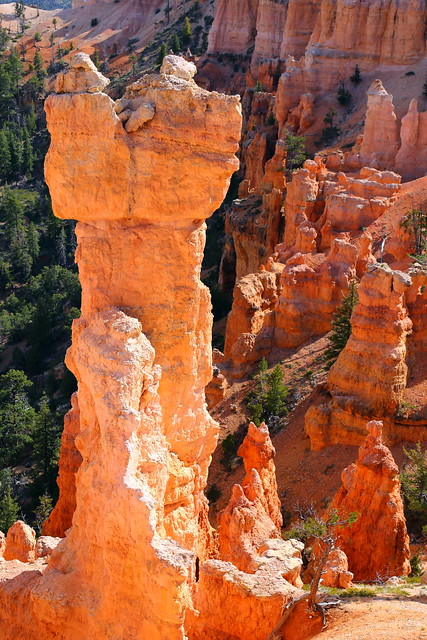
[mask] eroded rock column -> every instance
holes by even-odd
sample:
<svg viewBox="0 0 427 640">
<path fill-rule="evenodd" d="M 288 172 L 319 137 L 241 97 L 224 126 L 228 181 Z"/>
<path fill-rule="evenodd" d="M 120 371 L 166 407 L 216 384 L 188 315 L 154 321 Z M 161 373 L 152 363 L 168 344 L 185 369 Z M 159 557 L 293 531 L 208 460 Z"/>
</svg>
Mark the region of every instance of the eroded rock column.
<svg viewBox="0 0 427 640">
<path fill-rule="evenodd" d="M 51 193 L 54 212 L 60 218 L 77 218 L 78 249 L 76 255 L 82 287 L 82 315 L 75 323 L 67 363 L 78 379 L 79 428 L 75 440 L 82 459 L 75 477 L 75 509 L 70 530 L 54 551 L 43 574 L 33 571 L 29 580 L 20 566 L 0 572 L 0 637 L 4 638 L 73 640 L 85 637 L 101 640 L 183 640 L 185 610 L 192 607 L 191 593 L 197 556 L 203 558 L 208 550 L 210 531 L 206 515 L 207 504 L 203 494 L 210 457 L 216 443 L 216 423 L 208 416 L 203 389 L 211 378 L 211 310 L 209 293 L 199 280 L 205 237 L 205 219 L 219 206 L 238 162 L 236 158 L 241 122 L 239 98 L 207 93 L 192 81 L 196 68 L 179 57 L 167 56 L 159 75 L 146 76 L 128 88 L 124 97 L 116 103 L 102 92 L 107 83 L 85 54 L 77 54 L 68 72 L 57 77 L 55 91 L 45 102 L 51 145 L 46 161 L 46 177 Z"/>
</svg>

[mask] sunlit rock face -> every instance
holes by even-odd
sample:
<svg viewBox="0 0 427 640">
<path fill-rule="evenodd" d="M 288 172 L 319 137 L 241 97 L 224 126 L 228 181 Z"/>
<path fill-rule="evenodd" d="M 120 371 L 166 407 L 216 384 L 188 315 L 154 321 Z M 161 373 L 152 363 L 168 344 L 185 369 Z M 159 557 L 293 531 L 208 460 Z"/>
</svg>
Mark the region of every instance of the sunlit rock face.
<svg viewBox="0 0 427 640">
<path fill-rule="evenodd" d="M 236 170 L 241 121 L 239 98 L 211 94 L 197 87 L 192 79 L 196 67 L 177 57 L 167 57 L 159 75 L 146 76 L 128 88 L 123 98 L 116 103 L 102 92 L 108 81 L 92 68 L 88 57 L 79 53 L 69 72 L 57 79 L 56 92 L 47 98 L 46 109 L 51 145 L 46 161 L 46 175 L 56 216 L 77 219 L 78 248 L 76 254 L 82 286 L 82 315 L 75 323 L 66 362 L 78 380 L 78 423 L 68 418 L 80 459 L 75 477 L 75 507 L 69 532 L 53 551 L 43 575 L 8 564 L 0 578 L 0 634 L 2 638 L 41 639 L 89 637 L 100 640 L 184 639 L 184 616 L 191 602 L 196 557 L 205 558 L 211 545 L 211 530 L 207 520 L 207 503 L 203 493 L 210 457 L 215 445 L 217 426 L 206 411 L 204 388 L 212 376 L 210 295 L 199 279 L 205 238 L 205 220 L 222 202 L 232 173 Z M 73 448 L 63 442 L 62 455 L 67 456 Z M 62 481 L 71 469 L 62 464 Z"/>
</svg>

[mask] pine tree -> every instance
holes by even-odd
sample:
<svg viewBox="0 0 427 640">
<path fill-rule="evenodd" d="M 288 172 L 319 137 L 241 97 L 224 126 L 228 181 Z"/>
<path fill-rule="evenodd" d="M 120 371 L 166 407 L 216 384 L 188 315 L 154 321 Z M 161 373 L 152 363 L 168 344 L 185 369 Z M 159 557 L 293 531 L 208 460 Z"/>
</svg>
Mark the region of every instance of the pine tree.
<svg viewBox="0 0 427 640">
<path fill-rule="evenodd" d="M 22 171 L 27 177 L 31 177 L 33 171 L 34 165 L 34 157 L 32 145 L 28 130 L 25 125 L 22 129 L 22 154 L 21 158 L 22 164 Z"/>
<path fill-rule="evenodd" d="M 35 423 L 36 413 L 29 403 L 27 392 L 33 385 L 22 371 L 11 369 L 0 377 L 0 466 L 6 466 L 14 463 L 23 446 L 30 441 L 30 435 Z"/>
<path fill-rule="evenodd" d="M 42 88 L 44 80 L 46 78 L 47 74 L 46 70 L 44 66 L 43 60 L 39 51 L 36 51 L 35 56 L 34 54 L 33 64 L 37 79 L 38 79 L 41 86 Z"/>
<path fill-rule="evenodd" d="M 416 447 L 410 450 L 404 449 L 404 453 L 408 457 L 408 461 L 405 465 L 401 477 L 402 490 L 408 515 L 418 529 L 424 529 L 427 535 L 427 453 L 422 450 L 419 442 Z"/>
<path fill-rule="evenodd" d="M 179 53 L 181 50 L 181 45 L 180 40 L 178 34 L 175 34 L 172 38 L 170 46 L 171 46 L 171 48 L 175 54 Z"/>
<path fill-rule="evenodd" d="M 5 222 L 5 228 L 6 236 L 9 241 L 10 242 L 24 224 L 24 218 L 23 207 L 17 195 L 16 191 L 7 186 L 6 185 L 3 189 L 0 200 L 0 221 Z"/>
<path fill-rule="evenodd" d="M 11 157 L 8 140 L 4 130 L 0 130 L 0 180 L 6 180 L 10 177 L 11 169 Z"/>
<path fill-rule="evenodd" d="M 50 410 L 47 394 L 43 394 L 40 403 L 40 407 L 35 421 L 32 438 L 34 457 L 34 471 L 36 476 L 41 476 L 46 484 L 50 479 L 54 481 L 53 474 L 56 468 L 57 457 L 59 445 L 59 435 L 60 431 L 54 416 Z"/>
<path fill-rule="evenodd" d="M 189 19 L 187 15 L 184 20 L 184 22 L 182 34 L 182 42 L 187 45 L 191 42 L 192 32 L 191 24 Z"/>
<path fill-rule="evenodd" d="M 91 56 L 91 58 L 98 70 L 100 66 L 100 61 L 99 52 L 97 48 L 95 48 L 93 53 Z"/>
<path fill-rule="evenodd" d="M 157 65 L 160 67 L 162 64 L 164 58 L 167 54 L 167 47 L 165 43 L 162 43 L 161 47 L 159 49 L 157 60 Z"/>
<path fill-rule="evenodd" d="M 357 284 L 355 280 L 350 283 L 348 292 L 344 297 L 341 303 L 337 308 L 334 315 L 332 323 L 332 331 L 329 337 L 329 345 L 325 354 L 325 358 L 329 365 L 332 365 L 346 345 L 351 333 L 351 315 L 358 301 Z"/>
<path fill-rule="evenodd" d="M 39 234 L 35 224 L 31 222 L 27 228 L 27 242 L 28 250 L 34 262 L 39 256 L 40 251 L 39 240 Z"/>
<path fill-rule="evenodd" d="M 17 501 L 13 498 L 12 491 L 10 484 L 6 488 L 4 495 L 0 501 L 0 530 L 6 535 L 8 530 L 14 523 L 18 519 L 19 507 Z"/>
<path fill-rule="evenodd" d="M 355 68 L 354 73 L 350 78 L 350 81 L 354 84 L 359 84 L 362 80 L 359 66 L 356 64 Z"/>
<path fill-rule="evenodd" d="M 283 373 L 279 364 L 274 367 L 273 371 L 269 374 L 267 384 L 268 388 L 265 399 L 264 406 L 264 411 L 267 416 L 281 416 L 285 408 L 285 401 L 288 394 L 287 388 L 283 382 Z"/>
</svg>

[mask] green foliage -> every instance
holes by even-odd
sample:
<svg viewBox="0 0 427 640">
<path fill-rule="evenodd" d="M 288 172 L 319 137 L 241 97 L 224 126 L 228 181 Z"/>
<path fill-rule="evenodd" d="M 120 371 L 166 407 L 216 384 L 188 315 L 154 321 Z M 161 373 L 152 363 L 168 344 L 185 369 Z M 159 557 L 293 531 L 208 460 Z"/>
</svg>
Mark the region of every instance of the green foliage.
<svg viewBox="0 0 427 640">
<path fill-rule="evenodd" d="M 0 467 L 9 466 L 13 464 L 25 445 L 30 442 L 30 436 L 36 422 L 36 413 L 29 401 L 28 392 L 33 386 L 32 382 L 26 376 L 23 371 L 11 369 L 0 377 Z"/>
<path fill-rule="evenodd" d="M 34 38 L 35 42 L 40 42 L 42 39 L 41 33 L 37 31 L 36 33 L 35 31 Z"/>
<path fill-rule="evenodd" d="M 185 45 L 189 45 L 191 41 L 192 35 L 192 29 L 190 21 L 188 16 L 185 16 L 184 23 L 182 31 L 181 39 L 182 41 Z"/>
<path fill-rule="evenodd" d="M 352 76 L 350 76 L 350 80 L 353 84 L 358 85 L 362 80 L 360 69 L 358 65 L 356 64 L 354 72 Z"/>
<path fill-rule="evenodd" d="M 18 502 L 14 498 L 12 492 L 11 484 L 8 484 L 0 501 L 0 530 L 6 535 L 9 528 L 15 523 L 18 518 L 19 511 L 19 507 Z"/>
<path fill-rule="evenodd" d="M 401 483 L 407 515 L 408 523 L 414 530 L 420 532 L 427 526 L 427 454 L 422 450 L 420 442 L 417 446 L 411 449 L 404 449 L 404 452 L 408 459 L 401 474 Z"/>
<path fill-rule="evenodd" d="M 332 322 L 332 331 L 329 337 L 329 344 L 325 353 L 325 359 L 330 366 L 335 362 L 341 352 L 344 348 L 351 334 L 351 315 L 358 301 L 357 282 L 354 280 L 350 282 L 348 293 L 344 297 L 341 303 L 337 308 L 334 314 Z"/>
<path fill-rule="evenodd" d="M 47 395 L 43 394 L 40 401 L 40 407 L 32 431 L 32 442 L 34 462 L 32 470 L 34 477 L 40 478 L 45 486 L 54 484 L 57 467 L 57 462 L 59 449 L 61 426 L 58 422 L 56 416 L 51 412 Z"/>
<path fill-rule="evenodd" d="M 419 577 L 423 574 L 423 569 L 420 561 L 420 557 L 417 553 L 415 555 L 411 557 L 410 562 L 411 569 L 410 576 L 411 577 Z"/>
<path fill-rule="evenodd" d="M 248 413 L 251 420 L 258 426 L 264 421 L 267 422 L 274 417 L 282 417 L 287 413 L 286 404 L 286 399 L 289 391 L 283 382 L 283 373 L 279 364 L 275 366 L 272 372 L 268 374 L 268 363 L 264 357 L 260 363 L 255 386 L 246 399 Z"/>
<path fill-rule="evenodd" d="M 305 137 L 296 135 L 290 131 L 286 131 L 284 139 L 287 153 L 286 162 L 286 175 L 289 180 L 292 176 L 292 173 L 298 168 L 302 167 L 307 157 L 305 146 Z"/>
<path fill-rule="evenodd" d="M 34 526 L 38 534 L 41 535 L 42 531 L 42 527 L 44 522 L 50 514 L 53 508 L 53 502 L 51 496 L 46 492 L 40 496 L 39 503 L 37 507 L 34 512 Z"/>
<path fill-rule="evenodd" d="M 262 83 L 259 81 L 257 81 L 255 87 L 255 91 L 258 92 L 264 92 L 264 89 Z"/>
<path fill-rule="evenodd" d="M 100 61 L 99 52 L 97 48 L 95 48 L 91 56 L 91 58 L 98 70 L 99 68 L 101 63 Z"/>
<path fill-rule="evenodd" d="M 412 257 L 418 261 L 423 262 L 425 261 L 425 255 L 427 252 L 427 212 L 424 212 L 422 209 L 414 208 L 408 212 L 400 224 L 411 236 L 414 242 L 415 253 Z"/>
<path fill-rule="evenodd" d="M 333 140 L 339 136 L 341 132 L 339 128 L 335 124 L 336 110 L 331 108 L 327 113 L 324 119 L 324 123 L 327 125 L 322 131 L 321 137 L 319 141 L 319 145 L 330 144 Z"/>
<path fill-rule="evenodd" d="M 165 43 L 162 43 L 158 51 L 157 64 L 159 68 L 162 64 L 164 58 L 167 54 L 168 53 L 167 46 Z"/>
<path fill-rule="evenodd" d="M 99 21 L 98 22 L 98 18 L 95 17 L 91 19 L 91 23 L 90 23 L 92 28 L 98 25 Z"/>
<path fill-rule="evenodd" d="M 348 105 L 351 101 L 352 97 L 351 93 L 346 89 L 343 81 L 341 81 L 339 85 L 337 96 L 337 99 L 340 105 L 344 106 Z"/>
<path fill-rule="evenodd" d="M 178 34 L 174 34 L 170 42 L 170 46 L 172 50 L 175 54 L 179 53 L 181 50 L 181 43 Z"/>
</svg>

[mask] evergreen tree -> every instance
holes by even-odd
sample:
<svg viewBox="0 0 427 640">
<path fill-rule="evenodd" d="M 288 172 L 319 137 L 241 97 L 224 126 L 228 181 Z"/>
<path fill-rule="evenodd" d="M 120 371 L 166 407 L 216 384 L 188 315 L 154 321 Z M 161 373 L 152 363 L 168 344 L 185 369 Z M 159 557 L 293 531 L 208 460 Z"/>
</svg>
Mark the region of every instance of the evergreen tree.
<svg viewBox="0 0 427 640">
<path fill-rule="evenodd" d="M 410 450 L 403 449 L 405 454 L 409 460 L 405 465 L 401 477 L 402 490 L 404 495 L 405 505 L 408 512 L 408 517 L 414 524 L 416 529 L 423 529 L 427 535 L 427 453 L 422 450 L 419 442 L 416 447 Z"/>
<path fill-rule="evenodd" d="M 186 16 L 184 20 L 184 22 L 182 34 L 182 42 L 187 45 L 191 42 L 192 32 L 191 24 L 188 16 Z"/>
<path fill-rule="evenodd" d="M 287 388 L 283 382 L 283 373 L 279 364 L 277 364 L 268 376 L 267 383 L 267 390 L 264 403 L 264 412 L 268 417 L 273 416 L 281 416 L 285 408 L 285 401 L 288 394 Z"/>
<path fill-rule="evenodd" d="M 299 136 L 287 130 L 284 140 L 286 147 L 287 154 L 286 161 L 286 175 L 289 180 L 292 176 L 292 174 L 297 168 L 301 168 L 307 158 L 305 146 L 305 140 L 304 136 Z"/>
<path fill-rule="evenodd" d="M 0 530 L 6 535 L 10 527 L 17 521 L 19 512 L 19 506 L 17 502 L 14 498 L 12 494 L 12 490 L 10 484 L 6 488 L 4 495 L 0 501 Z"/>
<path fill-rule="evenodd" d="M 97 48 L 95 48 L 93 53 L 91 56 L 91 58 L 98 70 L 99 68 L 101 63 L 100 62 L 99 52 Z"/>
<path fill-rule="evenodd" d="M 28 250 L 33 261 L 37 260 L 40 252 L 39 239 L 39 234 L 37 228 L 35 224 L 31 222 L 27 228 L 27 242 Z"/>
<path fill-rule="evenodd" d="M 43 394 L 40 403 L 40 407 L 35 421 L 32 438 L 34 458 L 34 472 L 36 476 L 41 476 L 45 484 L 54 481 L 59 443 L 59 437 L 60 431 L 54 416 L 50 410 L 47 394 Z"/>
<path fill-rule="evenodd" d="M 163 42 L 159 49 L 157 60 L 157 65 L 160 67 L 162 64 L 164 58 L 167 54 L 168 53 L 166 44 L 164 43 Z"/>
<path fill-rule="evenodd" d="M 350 81 L 354 84 L 356 85 L 360 83 L 362 80 L 359 66 L 356 64 L 355 68 L 354 73 L 350 78 Z"/>
<path fill-rule="evenodd" d="M 10 177 L 11 171 L 11 157 L 9 145 L 7 137 L 4 130 L 0 130 L 0 180 L 6 180 Z"/>
<path fill-rule="evenodd" d="M 351 93 L 346 89 L 343 81 L 341 81 L 339 85 L 337 96 L 337 99 L 340 105 L 344 106 L 348 105 L 351 101 L 352 97 Z"/>
<path fill-rule="evenodd" d="M 24 223 L 24 216 L 22 203 L 21 203 L 15 190 L 13 190 L 8 186 L 4 186 L 0 199 L 0 221 L 5 222 L 5 230 L 7 239 L 11 241 L 14 236 L 22 226 Z"/>
<path fill-rule="evenodd" d="M 175 54 L 179 53 L 181 50 L 181 45 L 180 40 L 178 34 L 176 34 L 172 37 L 170 45 L 172 47 L 171 48 Z"/>
<path fill-rule="evenodd" d="M 268 374 L 268 363 L 264 357 L 259 364 L 259 370 L 256 379 L 256 384 L 254 388 L 247 398 L 247 404 L 250 419 L 258 426 L 263 421 L 268 421 L 273 417 L 282 417 L 286 412 L 286 408 L 285 401 L 288 394 L 287 388 L 283 383 L 283 373 L 280 365 L 276 365 L 272 372 Z"/>
<path fill-rule="evenodd" d="M 33 64 L 36 76 L 39 82 L 41 88 L 43 88 L 44 79 L 46 78 L 47 74 L 46 70 L 44 66 L 43 60 L 39 51 L 36 51 L 35 56 L 34 54 Z"/>
<path fill-rule="evenodd" d="M 351 333 L 351 315 L 358 301 L 357 284 L 354 279 L 350 284 L 348 292 L 344 297 L 341 303 L 337 308 L 334 315 L 332 323 L 332 331 L 329 337 L 329 345 L 326 351 L 325 356 L 328 363 L 332 365 L 346 345 Z"/>
<path fill-rule="evenodd" d="M 29 133 L 27 127 L 23 125 L 22 130 L 22 171 L 27 177 L 31 177 L 33 171 L 34 163 L 34 157 L 33 150 Z"/>
<path fill-rule="evenodd" d="M 36 412 L 30 404 L 27 392 L 33 385 L 22 371 L 11 369 L 0 377 L 0 467 L 14 464 L 23 446 L 29 442 L 31 432 L 35 424 Z"/>
</svg>

